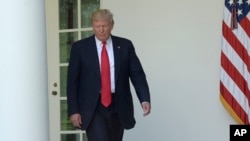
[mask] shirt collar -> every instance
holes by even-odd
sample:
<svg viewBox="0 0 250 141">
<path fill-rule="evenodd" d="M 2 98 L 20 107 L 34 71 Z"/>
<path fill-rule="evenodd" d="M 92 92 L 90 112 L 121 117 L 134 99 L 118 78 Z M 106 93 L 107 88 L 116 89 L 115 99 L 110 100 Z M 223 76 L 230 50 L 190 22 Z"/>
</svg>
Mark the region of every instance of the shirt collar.
<svg viewBox="0 0 250 141">
<path fill-rule="evenodd" d="M 99 45 L 102 45 L 102 41 L 101 41 L 95 36 L 96 43 Z M 111 36 L 106 40 L 106 44 L 110 44 L 112 40 L 111 41 Z"/>
</svg>

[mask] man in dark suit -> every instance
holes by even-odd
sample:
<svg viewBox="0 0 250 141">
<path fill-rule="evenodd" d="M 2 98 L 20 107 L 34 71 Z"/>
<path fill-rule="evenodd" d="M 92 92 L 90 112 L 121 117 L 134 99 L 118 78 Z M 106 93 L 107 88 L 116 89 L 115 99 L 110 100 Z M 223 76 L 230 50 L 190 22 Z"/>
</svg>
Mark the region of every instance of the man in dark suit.
<svg viewBox="0 0 250 141">
<path fill-rule="evenodd" d="M 94 35 L 82 40 L 75 42 L 72 46 L 68 70 L 67 93 L 68 107 L 68 111 L 72 124 L 79 129 L 85 130 L 89 141 L 122 141 L 124 129 L 132 129 L 135 125 L 133 102 L 130 87 L 130 79 L 134 87 L 138 98 L 140 102 L 145 116 L 149 114 L 151 110 L 149 89 L 145 74 L 141 64 L 135 52 L 134 46 L 130 40 L 123 38 L 111 35 L 114 23 L 112 13 L 106 9 L 102 9 L 94 12 L 92 15 L 91 19 Z M 107 52 L 106 57 L 103 52 Z M 105 96 L 108 99 L 105 101 Z M 103 96 L 105 92 L 107 95 Z"/>
</svg>

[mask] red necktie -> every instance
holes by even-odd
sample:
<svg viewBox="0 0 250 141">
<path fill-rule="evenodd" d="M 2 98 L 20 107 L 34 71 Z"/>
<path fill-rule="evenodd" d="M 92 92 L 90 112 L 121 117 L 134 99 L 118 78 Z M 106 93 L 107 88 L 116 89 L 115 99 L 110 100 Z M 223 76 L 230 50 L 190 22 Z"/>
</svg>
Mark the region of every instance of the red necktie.
<svg viewBox="0 0 250 141">
<path fill-rule="evenodd" d="M 102 48 L 101 57 L 101 103 L 106 107 L 108 107 L 111 103 L 111 89 L 110 72 L 110 67 L 109 60 L 106 48 L 106 42 L 101 43 L 103 44 Z"/>
</svg>

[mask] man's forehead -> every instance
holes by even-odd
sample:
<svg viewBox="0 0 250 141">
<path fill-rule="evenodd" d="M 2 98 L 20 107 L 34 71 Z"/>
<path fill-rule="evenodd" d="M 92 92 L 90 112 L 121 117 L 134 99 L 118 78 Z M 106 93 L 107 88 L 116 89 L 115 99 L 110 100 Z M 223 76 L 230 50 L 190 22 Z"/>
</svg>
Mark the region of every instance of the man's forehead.
<svg viewBox="0 0 250 141">
<path fill-rule="evenodd" d="M 92 23 L 96 25 L 101 24 L 103 24 L 108 25 L 113 23 L 109 20 L 107 19 L 106 19 L 104 20 L 94 20 Z"/>
</svg>

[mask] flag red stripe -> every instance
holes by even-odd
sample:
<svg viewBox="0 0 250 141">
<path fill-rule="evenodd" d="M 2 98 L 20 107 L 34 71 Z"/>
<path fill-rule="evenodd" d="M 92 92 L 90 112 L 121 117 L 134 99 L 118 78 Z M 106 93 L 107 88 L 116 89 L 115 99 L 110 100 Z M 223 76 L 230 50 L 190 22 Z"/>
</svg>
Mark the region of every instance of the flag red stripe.
<svg viewBox="0 0 250 141">
<path fill-rule="evenodd" d="M 250 58 L 247 51 L 244 47 L 240 42 L 237 37 L 233 34 L 232 30 L 224 23 L 226 22 L 223 22 L 223 31 L 222 29 L 223 35 L 224 37 L 231 46 L 244 62 L 246 64 L 250 64 L 247 62 L 250 62 Z M 247 68 L 249 72 L 250 70 L 250 65 L 247 65 Z"/>
<path fill-rule="evenodd" d="M 248 86 L 247 82 L 244 78 L 230 61 L 225 55 L 222 51 L 221 56 L 221 65 L 228 74 L 230 77 L 240 89 L 249 100 L 250 97 L 249 96 L 250 92 L 248 88 Z"/>
<path fill-rule="evenodd" d="M 243 18 L 241 22 L 240 23 L 240 24 L 250 39 L 250 22 L 248 18 L 246 17 L 244 18 Z"/>
<path fill-rule="evenodd" d="M 223 83 L 220 82 L 220 90 L 221 94 L 223 97 L 231 107 L 237 115 L 243 122 L 245 124 L 249 124 L 248 116 L 246 112 L 242 108 L 234 98 L 230 92 L 224 87 Z"/>
</svg>

